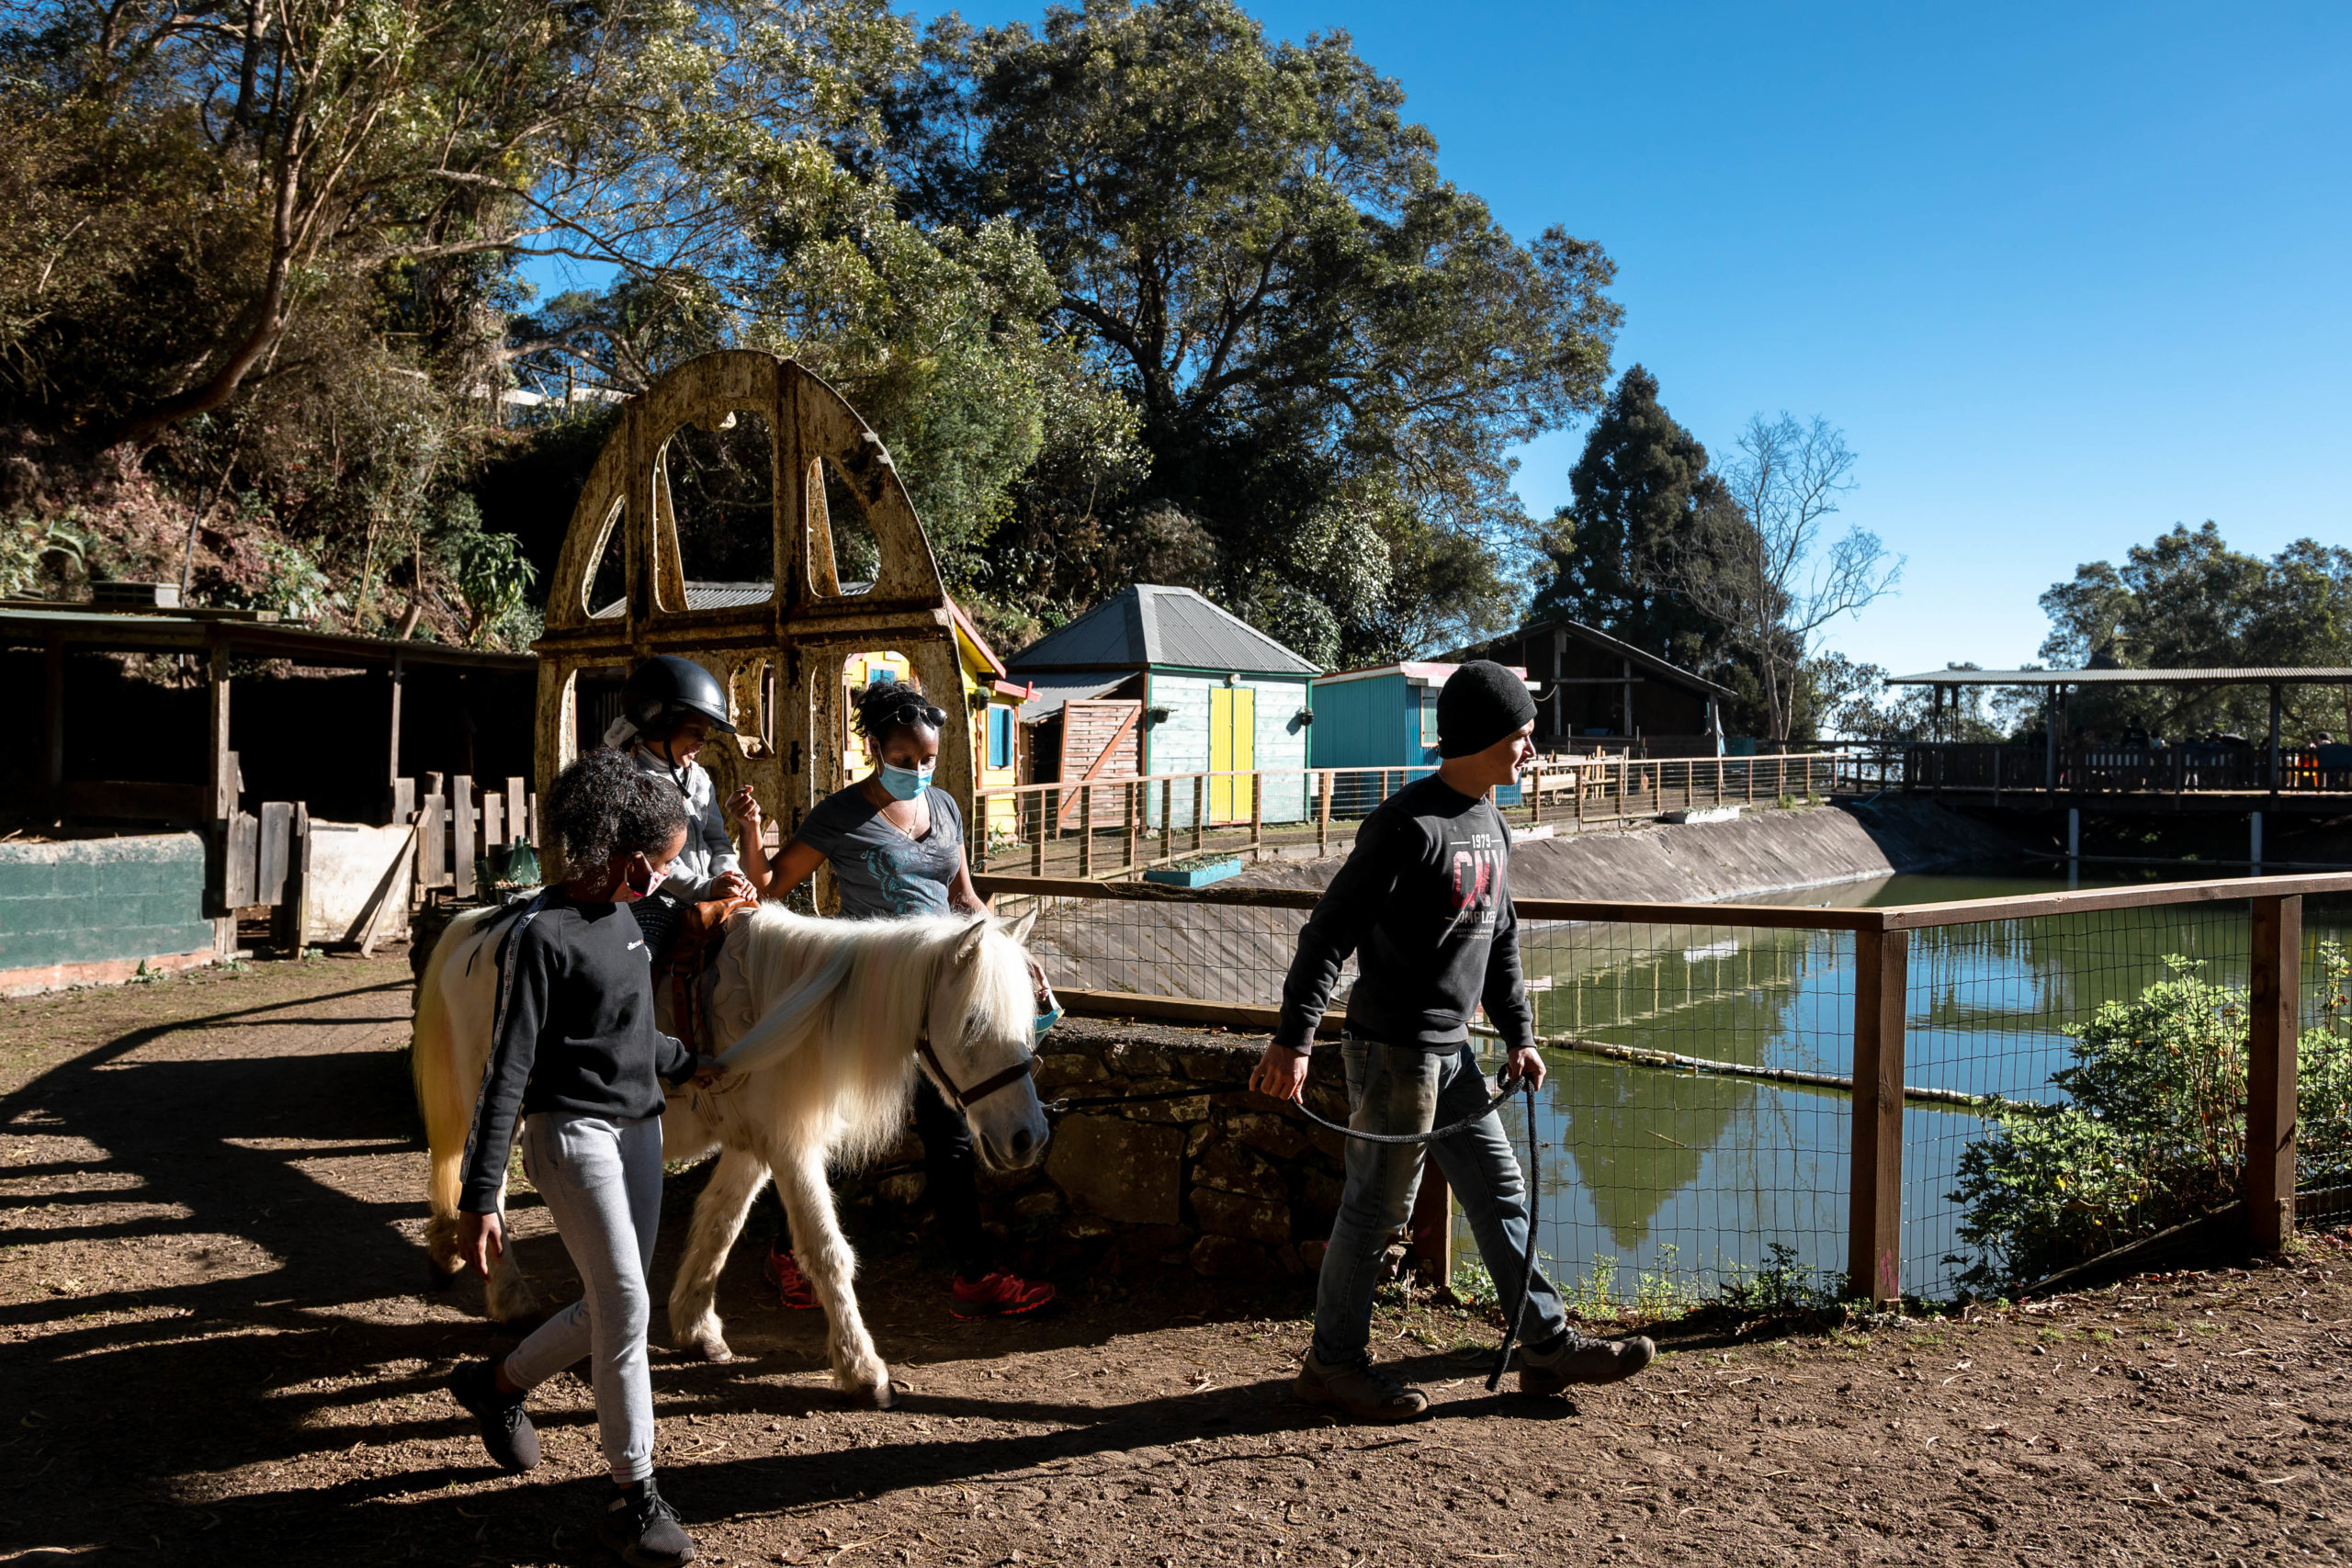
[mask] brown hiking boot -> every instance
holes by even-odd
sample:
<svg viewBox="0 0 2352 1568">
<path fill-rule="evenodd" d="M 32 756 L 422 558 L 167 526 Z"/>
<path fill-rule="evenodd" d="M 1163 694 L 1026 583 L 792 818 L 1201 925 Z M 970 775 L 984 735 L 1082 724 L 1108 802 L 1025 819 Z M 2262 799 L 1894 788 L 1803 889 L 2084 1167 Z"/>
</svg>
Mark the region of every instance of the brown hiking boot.
<svg viewBox="0 0 2352 1568">
<path fill-rule="evenodd" d="M 1529 1345 L 1521 1348 L 1520 1386 L 1522 1393 L 1536 1395 L 1556 1394 L 1573 1384 L 1601 1384 L 1627 1379 L 1645 1369 L 1657 1355 L 1654 1341 L 1637 1334 L 1612 1339 L 1591 1339 L 1570 1329 L 1564 1331 L 1558 1344 L 1541 1351 Z"/>
<path fill-rule="evenodd" d="M 1305 1404 L 1337 1410 L 1357 1421 L 1398 1422 L 1421 1418 L 1428 1410 L 1428 1399 L 1421 1390 L 1405 1385 L 1379 1371 L 1368 1359 L 1351 1365 L 1328 1366 L 1308 1350 L 1294 1385 L 1296 1397 Z"/>
</svg>

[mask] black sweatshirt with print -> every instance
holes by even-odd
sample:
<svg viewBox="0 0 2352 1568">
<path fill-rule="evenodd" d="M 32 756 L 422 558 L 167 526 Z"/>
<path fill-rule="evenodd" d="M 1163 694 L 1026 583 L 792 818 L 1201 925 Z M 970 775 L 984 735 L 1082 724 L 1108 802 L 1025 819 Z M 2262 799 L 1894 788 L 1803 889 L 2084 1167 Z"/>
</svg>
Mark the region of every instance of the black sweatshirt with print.
<svg viewBox="0 0 2352 1568">
<path fill-rule="evenodd" d="M 1500 814 L 1487 799 L 1464 796 L 1432 774 L 1398 791 L 1363 820 L 1349 859 L 1322 897 L 1303 932 L 1285 982 L 1276 1043 L 1308 1050 L 1347 956 L 1357 953 L 1359 976 L 1347 1004 L 1347 1030 L 1357 1036 L 1394 1045 L 1452 1049 L 1466 1040 L 1468 1021 L 1480 1002 L 1508 1046 L 1532 1044 L 1533 1017 L 1526 1000 L 1508 882 L 1509 834 Z"/>
<path fill-rule="evenodd" d="M 650 959 L 638 922 L 623 904 L 574 902 L 557 889 L 529 920 L 499 939 L 497 1032 L 468 1142 L 459 1209 L 483 1214 L 496 1210 L 518 1117 L 540 1111 L 573 1112 L 628 1122 L 659 1114 L 665 1105 L 661 1078 L 680 1082 L 693 1075 L 693 1053 L 656 1029 Z"/>
</svg>

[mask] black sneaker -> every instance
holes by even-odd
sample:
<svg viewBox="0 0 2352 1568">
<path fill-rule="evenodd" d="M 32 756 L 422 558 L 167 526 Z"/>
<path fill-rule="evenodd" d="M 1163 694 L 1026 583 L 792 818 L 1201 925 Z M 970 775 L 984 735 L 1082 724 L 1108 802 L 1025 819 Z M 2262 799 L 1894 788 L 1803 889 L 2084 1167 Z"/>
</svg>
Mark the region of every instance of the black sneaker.
<svg viewBox="0 0 2352 1568">
<path fill-rule="evenodd" d="M 651 1478 L 616 1491 L 596 1528 L 600 1540 L 633 1568 L 675 1568 L 697 1559 L 697 1550 L 674 1511 L 660 1495 Z"/>
<path fill-rule="evenodd" d="M 492 1363 L 486 1360 L 463 1364 L 451 1375 L 447 1386 L 457 1402 L 478 1419 L 483 1447 L 496 1464 L 513 1472 L 527 1472 L 540 1464 L 541 1451 L 536 1430 L 525 1408 L 523 1393 L 508 1394 L 496 1388 Z"/>
</svg>

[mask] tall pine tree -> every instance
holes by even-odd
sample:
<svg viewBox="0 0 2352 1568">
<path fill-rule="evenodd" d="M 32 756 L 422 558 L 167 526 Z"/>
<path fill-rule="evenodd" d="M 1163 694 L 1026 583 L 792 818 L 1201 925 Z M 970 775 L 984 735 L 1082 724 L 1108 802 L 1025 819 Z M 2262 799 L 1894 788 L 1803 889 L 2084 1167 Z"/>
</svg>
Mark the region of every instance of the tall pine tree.
<svg viewBox="0 0 2352 1568">
<path fill-rule="evenodd" d="M 1704 547 L 1706 518 L 1736 505 L 1712 469 L 1704 446 L 1659 404 L 1657 379 L 1638 364 L 1625 371 L 1598 420 L 1571 477 L 1574 502 L 1555 514 L 1547 549 L 1554 575 L 1534 601 L 1533 620 L 1565 616 L 1597 627 L 1635 647 L 1696 669 L 1712 663 L 1717 628 L 1673 590 L 1673 562 Z"/>
</svg>

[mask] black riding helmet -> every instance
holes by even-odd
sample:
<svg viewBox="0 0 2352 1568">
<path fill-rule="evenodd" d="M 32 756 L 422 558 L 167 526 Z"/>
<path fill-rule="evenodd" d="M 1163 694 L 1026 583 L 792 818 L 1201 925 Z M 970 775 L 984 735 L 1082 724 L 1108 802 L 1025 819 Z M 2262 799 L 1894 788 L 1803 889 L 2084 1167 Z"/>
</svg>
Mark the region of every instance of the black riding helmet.
<svg viewBox="0 0 2352 1568">
<path fill-rule="evenodd" d="M 665 741 L 689 715 L 706 718 L 714 731 L 730 734 L 738 732 L 727 716 L 727 698 L 719 681 L 700 664 L 680 656 L 662 655 L 648 660 L 634 670 L 623 690 L 623 712 L 640 735 L 656 741 Z"/>
</svg>

